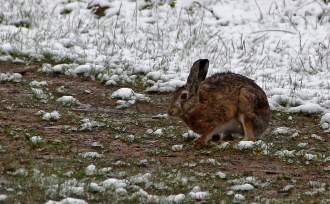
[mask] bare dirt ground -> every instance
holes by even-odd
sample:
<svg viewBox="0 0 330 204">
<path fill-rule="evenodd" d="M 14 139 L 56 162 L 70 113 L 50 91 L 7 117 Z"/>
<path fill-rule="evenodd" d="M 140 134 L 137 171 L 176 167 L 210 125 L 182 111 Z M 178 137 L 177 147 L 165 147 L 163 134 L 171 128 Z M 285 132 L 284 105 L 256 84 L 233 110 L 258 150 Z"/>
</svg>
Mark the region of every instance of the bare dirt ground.
<svg viewBox="0 0 330 204">
<path fill-rule="evenodd" d="M 60 75 L 48 75 L 37 72 L 38 65 L 30 67 L 20 65 L 0 63 L 0 72 L 23 72 L 23 82 L 17 83 L 8 82 L 0 84 L 0 194 L 8 195 L 7 203 L 42 203 L 50 199 L 59 200 L 68 195 L 62 192 L 50 193 L 46 182 L 36 178 L 36 170 L 40 171 L 44 177 L 56 176 L 62 182 L 74 178 L 78 181 L 87 184 L 91 182 L 100 182 L 111 177 L 128 179 L 137 174 L 152 173 L 152 185 L 139 184 L 147 193 L 157 195 L 188 194 L 194 186 L 200 186 L 202 190 L 209 192 L 209 197 L 203 201 L 187 199 L 187 203 L 201 202 L 210 203 L 231 203 L 234 197 L 228 193 L 237 180 L 252 177 L 255 190 L 244 192 L 234 192 L 244 194 L 246 202 L 297 203 L 330 203 L 329 187 L 330 183 L 330 174 L 326 169 L 330 164 L 321 157 L 329 156 L 330 138 L 319 126 L 319 115 L 291 114 L 280 112 L 273 112 L 272 120 L 269 130 L 262 140 L 273 145 L 268 156 L 257 150 L 240 151 L 234 148 L 220 149 L 216 142 L 200 150 L 192 149 L 193 142 L 183 138 L 182 134 L 188 130 L 180 120 L 172 118 L 154 117 L 161 113 L 165 113 L 170 99 L 170 94 L 146 94 L 151 98 L 151 102 L 139 102 L 129 108 L 121 110 L 116 109 L 116 100 L 111 98 L 112 92 L 120 87 L 106 86 L 97 81 Z M 128 196 L 120 198 L 110 191 L 98 193 L 85 190 L 82 194 L 71 192 L 69 196 L 84 199 L 91 203 L 137 203 L 143 201 Z M 291 158 L 280 158 L 274 154 L 279 150 L 299 150 L 298 143 L 309 143 L 305 150 L 319 155 L 319 159 L 310 161 L 303 156 Z M 53 94 L 45 104 L 33 96 L 29 83 L 34 80 L 48 82 L 46 92 Z M 64 95 L 71 95 L 80 101 L 84 106 L 64 107 L 55 100 Z M 49 112 L 56 110 L 62 115 L 58 121 L 44 121 L 36 114 L 40 109 Z M 111 167 L 111 174 L 86 175 L 85 168 L 92 163 L 98 168 Z M 90 131 L 78 130 L 85 117 L 105 124 Z M 288 135 L 275 135 L 270 132 L 274 129 L 283 126 L 293 128 L 300 132 L 295 138 Z M 97 152 L 104 155 L 100 158 L 83 158 L 78 154 L 84 152 Z M 164 131 L 162 135 L 146 134 L 147 129 L 155 130 L 160 128 Z M 40 144 L 35 144 L 29 139 L 33 136 L 41 136 L 43 140 Z M 171 146 L 183 143 L 183 151 L 172 151 Z M 227 174 L 226 180 L 214 176 L 219 170 Z M 129 86 L 138 92 L 143 92 L 143 88 L 138 84 Z M 313 139 L 312 134 L 320 135 L 324 140 Z M 290 183 L 294 188 L 287 190 L 282 189 Z M 59 86 L 64 86 L 64 91 L 58 91 Z M 128 189 L 129 196 L 135 189 Z M 236 140 L 232 143 L 233 147 L 239 140 Z M 187 178 L 185 182 L 181 182 L 183 178 Z"/>
</svg>

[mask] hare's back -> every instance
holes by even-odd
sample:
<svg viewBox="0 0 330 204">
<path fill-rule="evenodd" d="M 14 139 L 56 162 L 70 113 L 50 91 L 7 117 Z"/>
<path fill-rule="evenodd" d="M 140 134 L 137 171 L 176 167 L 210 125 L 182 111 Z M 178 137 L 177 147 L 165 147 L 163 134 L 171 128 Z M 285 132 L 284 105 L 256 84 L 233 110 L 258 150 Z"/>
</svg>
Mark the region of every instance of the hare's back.
<svg viewBox="0 0 330 204">
<path fill-rule="evenodd" d="M 242 88 L 244 88 L 253 94 L 257 98 L 256 102 L 261 104 L 254 104 L 258 107 L 262 107 L 266 105 L 262 103 L 267 102 L 267 98 L 264 92 L 253 80 L 239 74 L 228 72 L 224 72 L 222 73 L 218 73 L 211 76 L 206 79 L 202 82 L 200 86 L 199 95 L 201 100 L 208 98 L 226 99 L 232 102 L 237 100 L 237 98 L 241 92 Z"/>
<path fill-rule="evenodd" d="M 205 83 L 209 85 L 211 87 L 215 89 L 222 89 L 226 88 L 235 89 L 235 88 L 239 89 L 243 86 L 248 86 L 252 88 L 257 89 L 262 91 L 262 89 L 251 79 L 242 75 L 233 73 L 231 72 L 225 72 L 221 73 L 218 73 L 211 76 L 207 78 L 204 82 Z"/>
</svg>

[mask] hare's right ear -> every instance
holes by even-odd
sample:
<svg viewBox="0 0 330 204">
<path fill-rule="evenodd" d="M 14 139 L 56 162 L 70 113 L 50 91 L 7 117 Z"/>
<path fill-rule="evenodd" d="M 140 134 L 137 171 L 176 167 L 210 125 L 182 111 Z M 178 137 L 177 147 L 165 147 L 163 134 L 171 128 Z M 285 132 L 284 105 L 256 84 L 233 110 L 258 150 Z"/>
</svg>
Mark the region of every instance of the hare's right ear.
<svg viewBox="0 0 330 204">
<path fill-rule="evenodd" d="M 191 68 L 190 73 L 187 80 L 187 88 L 189 92 L 189 97 L 193 95 L 196 95 L 200 84 L 206 77 L 208 70 L 209 64 L 209 60 L 207 59 L 200 59 L 196 61 Z"/>
</svg>

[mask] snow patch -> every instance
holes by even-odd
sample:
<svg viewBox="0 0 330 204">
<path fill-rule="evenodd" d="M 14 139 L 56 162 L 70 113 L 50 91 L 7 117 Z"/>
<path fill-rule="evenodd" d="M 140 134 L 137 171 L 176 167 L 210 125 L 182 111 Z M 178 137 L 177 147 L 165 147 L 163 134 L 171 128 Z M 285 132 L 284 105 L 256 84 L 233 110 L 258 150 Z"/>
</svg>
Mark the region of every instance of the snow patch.
<svg viewBox="0 0 330 204">
<path fill-rule="evenodd" d="M 60 115 L 58 111 L 46 112 L 41 110 L 37 112 L 36 115 L 41 115 L 41 118 L 44 120 L 48 121 L 53 120 L 55 121 L 59 119 L 61 115 Z"/>
<path fill-rule="evenodd" d="M 107 179 L 101 183 L 102 186 L 107 189 L 113 188 L 115 189 L 122 188 L 126 188 L 127 186 L 128 181 L 126 180 L 122 180 L 114 178 L 111 178 Z"/>
<path fill-rule="evenodd" d="M 68 197 L 69 198 L 66 198 L 60 201 L 54 201 L 50 200 L 45 203 L 47 204 L 88 204 L 87 202 L 81 199 L 72 198 Z"/>
<path fill-rule="evenodd" d="M 79 104 L 79 101 L 77 99 L 72 96 L 63 96 L 59 98 L 56 101 L 60 103 L 64 106 L 71 106 Z"/>
<path fill-rule="evenodd" d="M 255 145 L 255 142 L 253 141 L 240 141 L 237 145 L 237 149 L 242 150 L 244 150 L 253 149 Z"/>
<path fill-rule="evenodd" d="M 171 147 L 172 151 L 177 152 L 178 151 L 182 151 L 183 149 L 183 145 L 181 144 L 179 145 L 174 145 Z"/>
<path fill-rule="evenodd" d="M 289 112 L 298 113 L 310 113 L 308 114 L 317 113 L 321 113 L 325 111 L 325 109 L 320 106 L 320 105 L 312 103 L 307 103 L 296 107 L 292 107 L 288 109 Z"/>
<path fill-rule="evenodd" d="M 103 155 L 96 152 L 85 152 L 83 153 L 79 153 L 79 157 L 80 156 L 83 158 L 95 159 L 96 158 L 102 158 L 103 156 Z"/>
<path fill-rule="evenodd" d="M 17 73 L 0 73 L 0 83 L 3 82 L 14 82 L 18 83 L 22 81 L 23 76 L 21 74 Z"/>
<path fill-rule="evenodd" d="M 30 139 L 31 143 L 35 145 L 42 143 L 43 141 L 42 137 L 38 136 L 32 136 Z"/>
<path fill-rule="evenodd" d="M 236 185 L 232 186 L 231 189 L 235 191 L 251 191 L 255 189 L 253 185 L 246 183 L 248 184 Z"/>
</svg>

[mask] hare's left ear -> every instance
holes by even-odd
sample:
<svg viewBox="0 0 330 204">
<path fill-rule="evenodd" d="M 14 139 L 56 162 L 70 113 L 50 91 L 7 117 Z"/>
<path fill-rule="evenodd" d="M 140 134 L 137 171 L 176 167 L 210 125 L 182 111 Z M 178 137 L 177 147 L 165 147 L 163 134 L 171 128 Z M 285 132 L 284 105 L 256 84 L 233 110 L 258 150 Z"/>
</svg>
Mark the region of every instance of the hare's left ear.
<svg viewBox="0 0 330 204">
<path fill-rule="evenodd" d="M 187 80 L 187 89 L 189 92 L 189 97 L 197 94 L 198 89 L 200 84 L 206 77 L 208 70 L 209 64 L 209 60 L 207 59 L 200 59 L 196 61 L 191 68 L 190 73 Z"/>
</svg>

